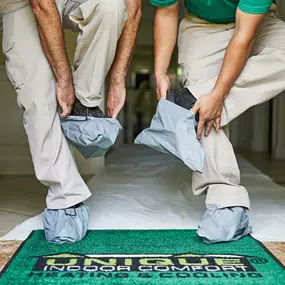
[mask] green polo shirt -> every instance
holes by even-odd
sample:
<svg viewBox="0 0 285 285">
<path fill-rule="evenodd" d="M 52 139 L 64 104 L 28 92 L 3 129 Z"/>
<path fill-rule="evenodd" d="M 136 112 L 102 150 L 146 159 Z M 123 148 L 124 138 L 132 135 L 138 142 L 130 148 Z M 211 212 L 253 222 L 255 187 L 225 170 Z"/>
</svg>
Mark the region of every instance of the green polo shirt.
<svg viewBox="0 0 285 285">
<path fill-rule="evenodd" d="M 187 11 L 193 14 L 197 17 L 210 22 L 217 23 L 225 23 L 234 22 L 237 8 L 244 12 L 248 14 L 263 14 L 269 11 L 271 5 L 274 0 L 184 0 L 185 8 L 186 6 Z M 153 6 L 160 7 L 165 7 L 170 6 L 174 4 L 180 0 L 150 0 L 150 2 Z"/>
</svg>

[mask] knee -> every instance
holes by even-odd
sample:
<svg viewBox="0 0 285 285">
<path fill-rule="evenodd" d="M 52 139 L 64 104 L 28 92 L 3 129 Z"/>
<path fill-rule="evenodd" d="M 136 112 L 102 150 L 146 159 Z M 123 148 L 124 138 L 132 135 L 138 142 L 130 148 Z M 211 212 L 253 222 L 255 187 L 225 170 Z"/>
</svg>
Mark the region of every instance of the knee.
<svg viewBox="0 0 285 285">
<path fill-rule="evenodd" d="M 18 93 L 18 103 L 20 107 L 24 110 L 24 116 L 26 120 L 31 126 L 38 125 L 49 125 L 52 116 L 56 113 L 57 109 L 56 91 L 55 84 L 54 80 L 46 75 L 46 77 L 52 80 L 40 80 L 38 77 L 34 77 L 34 80 L 27 80 L 24 85 L 22 90 Z"/>
</svg>

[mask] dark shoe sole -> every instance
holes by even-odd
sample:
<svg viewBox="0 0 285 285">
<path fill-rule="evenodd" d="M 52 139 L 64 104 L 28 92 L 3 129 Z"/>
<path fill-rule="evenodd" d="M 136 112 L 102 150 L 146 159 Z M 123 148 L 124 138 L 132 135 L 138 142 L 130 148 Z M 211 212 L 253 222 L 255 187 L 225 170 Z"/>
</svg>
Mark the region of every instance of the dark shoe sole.
<svg viewBox="0 0 285 285">
<path fill-rule="evenodd" d="M 70 115 L 75 116 L 86 116 L 100 118 L 107 118 L 98 106 L 94 107 L 87 107 L 81 104 L 81 102 L 76 98 L 72 111 Z"/>
</svg>

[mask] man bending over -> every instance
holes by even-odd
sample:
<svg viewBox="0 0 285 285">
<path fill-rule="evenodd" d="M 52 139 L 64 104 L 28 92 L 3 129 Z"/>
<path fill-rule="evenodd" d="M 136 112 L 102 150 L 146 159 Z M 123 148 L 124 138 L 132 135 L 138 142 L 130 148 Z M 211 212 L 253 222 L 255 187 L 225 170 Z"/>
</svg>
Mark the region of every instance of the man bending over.
<svg viewBox="0 0 285 285">
<path fill-rule="evenodd" d="M 180 24 L 178 36 L 179 63 L 183 70 L 183 84 L 194 96 L 197 100 L 192 110 L 194 114 L 198 112 L 200 117 L 197 130 L 197 136 L 204 148 L 206 155 L 205 165 L 202 173 L 193 172 L 192 186 L 195 195 L 207 194 L 206 205 L 207 209 L 198 228 L 198 235 L 202 237 L 205 242 L 218 242 L 234 240 L 250 232 L 248 225 L 248 219 L 245 210 L 250 208 L 250 200 L 246 189 L 240 185 L 240 173 L 234 152 L 225 128 L 230 122 L 252 106 L 268 101 L 285 89 L 285 24 L 277 18 L 272 0 L 261 0 L 257 1 L 247 0 L 185 0 L 185 6 L 188 13 Z M 158 99 L 165 98 L 170 87 L 167 72 L 171 57 L 177 38 L 179 0 L 149 0 L 156 7 L 154 34 L 155 32 L 155 69 L 156 91 Z"/>
<path fill-rule="evenodd" d="M 88 221 L 88 208 L 82 204 L 91 194 L 78 172 L 77 168 L 68 143 L 61 130 L 60 117 L 57 110 L 59 105 L 62 118 L 68 116 L 73 110 L 73 103 L 79 108 L 91 109 L 93 113 L 100 112 L 98 106 L 103 98 L 102 90 L 106 76 L 110 69 L 110 82 L 107 106 L 109 116 L 115 118 L 123 105 L 126 94 L 125 79 L 134 46 L 141 15 L 141 0 L 2 0 L 0 4 L 3 29 L 3 51 L 5 56 L 7 73 L 16 91 L 18 104 L 23 110 L 24 125 L 28 138 L 36 176 L 42 183 L 48 187 L 47 206 L 45 213 L 45 222 L 46 236 L 49 241 L 61 243 L 66 242 L 73 242 L 83 238 L 86 232 Z M 66 54 L 63 33 L 63 27 L 79 32 L 74 59 L 74 73 L 72 74 Z"/>
</svg>

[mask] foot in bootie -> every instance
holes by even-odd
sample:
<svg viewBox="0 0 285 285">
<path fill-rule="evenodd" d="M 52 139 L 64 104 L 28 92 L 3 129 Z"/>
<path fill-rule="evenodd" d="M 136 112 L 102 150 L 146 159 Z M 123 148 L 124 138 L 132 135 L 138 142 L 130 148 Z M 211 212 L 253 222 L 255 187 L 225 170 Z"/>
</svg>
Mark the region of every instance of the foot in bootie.
<svg viewBox="0 0 285 285">
<path fill-rule="evenodd" d="M 81 240 L 85 237 L 87 230 L 89 220 L 90 212 L 89 207 L 81 203 L 74 206 L 64 209 L 45 209 L 43 217 L 43 221 L 45 232 L 45 236 L 47 241 L 53 243 L 59 244 L 68 243 L 73 243 Z"/>
<path fill-rule="evenodd" d="M 249 218 L 246 211 L 243 207 L 233 207 L 219 208 L 213 205 L 207 208 L 198 226 L 197 234 L 201 238 L 203 242 L 209 244 L 214 243 L 235 241 L 251 233 L 251 226 L 249 226 Z"/>
</svg>

